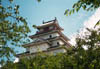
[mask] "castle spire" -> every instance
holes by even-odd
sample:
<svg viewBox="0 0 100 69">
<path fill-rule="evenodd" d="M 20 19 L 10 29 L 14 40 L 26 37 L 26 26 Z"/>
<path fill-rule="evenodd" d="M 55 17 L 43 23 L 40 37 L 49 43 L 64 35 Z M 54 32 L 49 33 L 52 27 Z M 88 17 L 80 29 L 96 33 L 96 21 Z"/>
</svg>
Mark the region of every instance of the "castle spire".
<svg viewBox="0 0 100 69">
<path fill-rule="evenodd" d="M 44 21 L 43 19 L 43 23 L 44 25 Z"/>
<path fill-rule="evenodd" d="M 57 20 L 56 16 L 55 18 L 55 22 Z"/>
</svg>

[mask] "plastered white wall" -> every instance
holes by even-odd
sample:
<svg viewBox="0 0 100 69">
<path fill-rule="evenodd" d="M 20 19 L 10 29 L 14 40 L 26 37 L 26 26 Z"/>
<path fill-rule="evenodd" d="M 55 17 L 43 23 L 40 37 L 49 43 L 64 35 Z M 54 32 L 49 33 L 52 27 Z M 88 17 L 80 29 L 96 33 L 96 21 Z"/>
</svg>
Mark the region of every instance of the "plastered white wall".
<svg viewBox="0 0 100 69">
<path fill-rule="evenodd" d="M 57 36 L 61 36 L 57 33 L 52 33 L 52 34 L 46 35 L 41 35 L 41 36 L 37 38 L 33 38 L 33 42 L 38 39 L 41 38 L 39 39 L 43 38 L 41 39 L 46 39 L 50 38 L 50 35 L 52 36 L 52 38 Z"/>
<path fill-rule="evenodd" d="M 48 49 L 46 48 L 49 48 L 48 44 L 44 43 L 45 44 L 42 44 L 35 46 L 30 47 L 30 53 L 34 53 L 40 51 L 44 51 Z"/>
<path fill-rule="evenodd" d="M 56 49 L 58 50 L 54 50 L 50 52 L 47 52 L 55 55 L 58 53 L 65 53 L 67 51 L 64 49 Z"/>
<path fill-rule="evenodd" d="M 58 41 L 60 45 L 63 45 L 65 43 L 61 40 L 57 40 L 52 42 L 52 46 L 56 46 Z"/>
</svg>

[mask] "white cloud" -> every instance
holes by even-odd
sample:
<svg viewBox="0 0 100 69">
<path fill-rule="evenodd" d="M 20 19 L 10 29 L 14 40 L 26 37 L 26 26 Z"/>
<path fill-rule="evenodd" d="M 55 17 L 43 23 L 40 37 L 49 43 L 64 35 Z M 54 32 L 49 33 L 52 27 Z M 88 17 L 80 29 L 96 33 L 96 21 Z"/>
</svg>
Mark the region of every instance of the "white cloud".
<svg viewBox="0 0 100 69">
<path fill-rule="evenodd" d="M 1 69 L 1 64 L 0 67 Z"/>
<path fill-rule="evenodd" d="M 19 62 L 19 58 L 15 58 L 14 64 L 15 63 Z"/>
<path fill-rule="evenodd" d="M 84 23 L 83 28 L 81 28 L 78 34 L 83 35 L 83 37 L 86 33 L 85 32 L 87 31 L 86 28 L 93 29 L 94 29 L 95 24 L 100 20 L 100 8 L 98 8 L 94 14 L 90 17 L 89 18 L 88 20 L 84 21 L 83 25 Z M 75 40 L 76 36 L 77 38 L 77 33 L 73 34 L 75 35 L 71 35 L 71 38 L 70 43 L 73 45 L 77 44 L 75 42 Z"/>
<path fill-rule="evenodd" d="M 100 20 L 100 8 L 98 8 L 94 14 L 89 18 L 90 19 L 84 22 L 84 27 L 90 28 L 94 28 L 95 24 Z"/>
<path fill-rule="evenodd" d="M 77 33 L 74 33 L 73 36 L 72 34 L 69 42 L 70 44 L 75 45 L 76 44 L 75 40 Z"/>
</svg>

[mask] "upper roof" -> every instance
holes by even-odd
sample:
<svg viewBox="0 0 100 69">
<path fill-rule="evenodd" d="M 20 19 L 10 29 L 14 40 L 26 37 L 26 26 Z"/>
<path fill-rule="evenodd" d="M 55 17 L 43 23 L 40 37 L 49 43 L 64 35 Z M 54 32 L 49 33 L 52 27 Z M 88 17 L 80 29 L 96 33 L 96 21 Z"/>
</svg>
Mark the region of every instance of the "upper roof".
<svg viewBox="0 0 100 69">
<path fill-rule="evenodd" d="M 32 39 L 42 35 L 46 35 L 46 34 L 55 33 L 55 32 L 59 33 L 60 35 L 63 36 L 66 40 L 69 40 L 69 38 L 66 37 L 63 33 L 61 33 L 61 30 L 64 30 L 60 27 L 56 18 L 55 19 L 47 22 L 43 22 L 43 24 L 39 26 L 37 26 L 37 28 L 39 31 L 36 32 L 36 34 L 29 36 Z M 52 29 L 47 29 L 46 27 L 55 26 Z M 45 29 L 44 31 L 40 31 L 40 29 Z M 46 29 L 45 28 L 46 28 Z"/>
<path fill-rule="evenodd" d="M 44 27 L 54 26 L 58 28 L 56 29 L 62 30 L 64 29 L 60 27 L 56 18 L 53 20 L 52 20 L 45 22 L 43 20 L 43 24 L 42 24 L 39 26 L 37 26 L 37 29 L 46 28 Z"/>
</svg>

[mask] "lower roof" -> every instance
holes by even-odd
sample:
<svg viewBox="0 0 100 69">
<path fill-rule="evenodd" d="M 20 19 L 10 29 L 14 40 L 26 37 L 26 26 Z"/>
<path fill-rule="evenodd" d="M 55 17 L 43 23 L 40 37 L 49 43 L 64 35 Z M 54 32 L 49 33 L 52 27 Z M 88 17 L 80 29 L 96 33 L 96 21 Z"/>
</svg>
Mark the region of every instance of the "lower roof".
<svg viewBox="0 0 100 69">
<path fill-rule="evenodd" d="M 35 55 L 39 53 L 41 52 L 38 52 L 34 53 L 30 53 L 24 52 L 26 53 L 17 54 L 17 57 L 28 56 Z M 50 52 L 61 49 L 65 49 L 66 50 L 65 48 L 67 47 L 62 46 L 64 47 L 58 47 L 46 50 L 47 51 L 40 51 L 44 53 L 46 53 Z"/>
<path fill-rule="evenodd" d="M 50 41 L 61 40 L 70 47 L 71 47 L 71 44 L 67 42 L 69 41 L 66 41 L 63 37 L 59 36 L 51 38 L 50 38 L 40 41 L 36 42 L 32 42 L 28 44 L 22 45 L 25 47 L 29 47 L 37 45 L 47 43 L 45 44 L 50 44 Z"/>
</svg>

